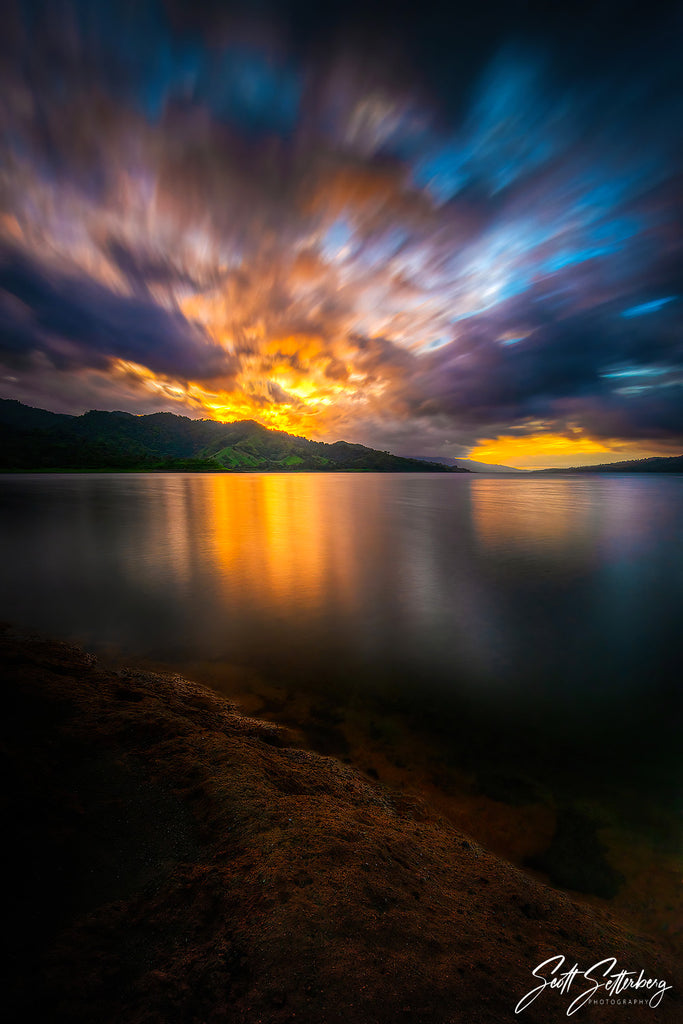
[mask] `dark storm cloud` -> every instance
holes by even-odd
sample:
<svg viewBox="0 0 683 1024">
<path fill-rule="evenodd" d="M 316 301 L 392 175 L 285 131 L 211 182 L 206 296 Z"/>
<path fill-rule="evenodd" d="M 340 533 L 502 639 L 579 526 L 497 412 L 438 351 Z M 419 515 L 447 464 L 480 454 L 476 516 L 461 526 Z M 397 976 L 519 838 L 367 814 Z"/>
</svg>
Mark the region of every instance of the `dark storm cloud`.
<svg viewBox="0 0 683 1024">
<path fill-rule="evenodd" d="M 10 365 L 25 365 L 36 352 L 42 353 L 57 369 L 66 370 L 83 367 L 104 368 L 115 358 L 148 366 L 154 372 L 186 379 L 205 379 L 228 375 L 236 369 L 235 362 L 209 340 L 198 327 L 189 323 L 180 313 L 166 310 L 154 303 L 135 297 L 119 295 L 95 281 L 46 271 L 15 252 L 0 250 L 0 315 L 3 319 L 0 334 L 0 352 Z"/>
<path fill-rule="evenodd" d="M 501 324 L 489 321 L 471 326 L 462 343 L 441 349 L 430 358 L 428 368 L 411 378 L 409 406 L 416 417 L 445 415 L 468 432 L 484 427 L 523 426 L 527 421 L 529 434 L 537 428 L 538 421 L 553 422 L 562 429 L 579 422 L 596 438 L 641 437 L 683 436 L 683 301 L 674 301 L 658 314 L 653 325 L 647 313 L 626 320 L 613 306 L 561 319 L 538 321 L 523 338 L 501 340 Z"/>
<path fill-rule="evenodd" d="M 134 292 L 143 295 L 149 295 L 150 286 L 159 285 L 168 286 L 177 284 L 191 286 L 198 286 L 197 278 L 187 271 L 174 265 L 168 257 L 147 252 L 137 252 L 123 241 L 113 238 L 106 243 L 105 250 L 112 262 L 123 275 Z"/>
</svg>

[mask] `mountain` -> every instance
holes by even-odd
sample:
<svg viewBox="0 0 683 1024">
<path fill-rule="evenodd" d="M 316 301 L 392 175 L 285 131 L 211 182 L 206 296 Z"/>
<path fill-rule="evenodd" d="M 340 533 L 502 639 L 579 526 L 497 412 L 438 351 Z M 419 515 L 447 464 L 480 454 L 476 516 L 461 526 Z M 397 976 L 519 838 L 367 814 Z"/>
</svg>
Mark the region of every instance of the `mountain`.
<svg viewBox="0 0 683 1024">
<path fill-rule="evenodd" d="M 51 430 L 56 427 L 66 425 L 75 418 L 67 414 L 59 414 L 27 406 L 15 400 L 0 400 L 0 424 L 20 430 Z"/>
<path fill-rule="evenodd" d="M 409 456 L 413 459 L 446 465 L 450 467 L 464 469 L 471 472 L 494 473 L 506 473 L 523 474 L 529 471 L 512 467 L 495 464 L 490 464 L 467 459 L 458 459 L 451 457 L 429 456 Z"/>
<path fill-rule="evenodd" d="M 603 473 L 667 473 L 671 472 L 678 473 L 683 472 L 683 455 L 668 457 L 653 457 L 636 460 L 631 460 L 612 463 L 568 468 L 548 469 L 533 471 L 534 475 L 543 474 Z"/>
<path fill-rule="evenodd" d="M 226 423 L 210 420 L 196 420 L 168 413 L 137 416 L 128 413 L 92 411 L 80 416 L 57 414 L 25 406 L 14 400 L 0 400 L 0 471 L 60 470 L 83 471 L 113 470 L 170 471 L 320 471 L 393 472 L 466 472 L 449 466 L 400 457 L 342 441 L 331 444 L 312 441 L 283 432 L 268 429 L 253 421 Z"/>
</svg>

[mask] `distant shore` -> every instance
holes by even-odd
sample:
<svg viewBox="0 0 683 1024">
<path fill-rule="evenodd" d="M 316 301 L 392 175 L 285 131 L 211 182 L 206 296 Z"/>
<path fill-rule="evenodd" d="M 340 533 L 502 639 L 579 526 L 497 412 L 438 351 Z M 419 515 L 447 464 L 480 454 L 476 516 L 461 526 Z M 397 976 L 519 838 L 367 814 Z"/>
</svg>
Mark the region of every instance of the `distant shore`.
<svg viewBox="0 0 683 1024">
<path fill-rule="evenodd" d="M 1 640 L 7 709 L 3 742 L 6 778 L 12 781 L 7 819 L 14 857 L 7 933 L 14 939 L 7 985 L 11 1020 L 27 1019 L 34 1012 L 51 1021 L 101 1022 L 344 1021 L 348 1024 L 491 1022 L 513 1019 L 516 1002 L 534 985 L 532 969 L 557 953 L 588 967 L 605 957 L 674 985 L 656 1009 L 636 1005 L 627 1020 L 675 1021 L 681 1012 L 680 990 L 667 952 L 600 909 L 583 905 L 533 879 L 488 852 L 415 798 L 402 797 L 340 762 L 302 749 L 277 725 L 245 717 L 230 701 L 177 676 L 106 669 L 76 647 L 4 630 Z M 568 999 L 549 990 L 523 1013 L 536 1023 L 565 1018 Z M 585 1007 L 585 1020 L 625 1021 L 623 1005 Z"/>
</svg>

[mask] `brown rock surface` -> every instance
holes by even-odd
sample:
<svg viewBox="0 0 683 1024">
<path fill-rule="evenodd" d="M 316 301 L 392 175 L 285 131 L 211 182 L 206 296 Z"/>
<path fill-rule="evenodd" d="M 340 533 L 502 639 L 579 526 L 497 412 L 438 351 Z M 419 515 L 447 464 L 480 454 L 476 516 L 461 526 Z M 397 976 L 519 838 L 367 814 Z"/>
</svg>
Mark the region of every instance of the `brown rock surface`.
<svg viewBox="0 0 683 1024">
<path fill-rule="evenodd" d="M 544 1024 L 565 1018 L 571 997 L 547 990 L 517 1018 L 513 1008 L 536 983 L 530 973 L 543 959 L 560 954 L 584 969 L 605 957 L 673 985 L 656 1010 L 644 1005 L 592 1005 L 579 1010 L 573 1020 L 672 1022 L 683 1018 L 680 988 L 666 953 L 601 910 L 573 901 L 490 854 L 417 801 L 405 801 L 333 759 L 290 746 L 286 731 L 244 716 L 228 700 L 177 677 L 107 670 L 82 651 L 61 643 L 20 637 L 8 630 L 0 637 L 6 702 L 1 754 L 9 803 L 3 813 L 6 845 L 15 862 L 5 871 L 9 897 L 5 993 L 9 1019 L 130 1024 L 298 1022 L 360 1024 L 475 1024 L 519 1019 Z M 588 986 L 580 978 L 572 984 L 572 998 Z"/>
</svg>

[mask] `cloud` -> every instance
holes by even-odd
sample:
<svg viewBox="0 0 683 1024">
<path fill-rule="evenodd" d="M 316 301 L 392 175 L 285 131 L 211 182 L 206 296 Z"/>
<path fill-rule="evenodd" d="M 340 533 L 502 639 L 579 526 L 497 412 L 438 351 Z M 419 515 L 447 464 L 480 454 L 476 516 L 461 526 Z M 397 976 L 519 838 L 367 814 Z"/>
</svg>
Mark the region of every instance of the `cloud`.
<svg viewBox="0 0 683 1024">
<path fill-rule="evenodd" d="M 573 59 L 561 44 L 567 27 L 549 10 L 532 42 L 506 39 L 513 17 L 503 4 L 492 19 L 474 14 L 464 40 L 456 11 L 444 21 L 443 40 L 417 10 L 409 28 L 397 14 L 392 41 L 361 31 L 366 13 L 351 5 L 342 17 L 354 31 L 338 33 L 336 17 L 322 12 L 304 29 L 295 5 L 278 20 L 175 2 L 159 6 L 33 4 L 30 18 L 9 16 L 0 61 L 5 102 L 0 117 L 4 171 L 0 183 L 0 347 L 7 394 L 49 393 L 80 408 L 79 392 L 147 408 L 160 404 L 228 418 L 245 416 L 321 438 L 345 437 L 413 451 L 460 454 L 480 438 L 553 432 L 608 440 L 680 438 L 682 342 L 681 159 L 671 127 L 683 116 L 681 67 L 672 26 L 622 23 L 621 45 L 599 49 L 600 31 L 591 23 Z"/>
<path fill-rule="evenodd" d="M 90 278 L 79 278 L 46 270 L 37 263 L 11 250 L 0 251 L 0 308 L 2 312 L 2 330 L 0 334 L 0 351 L 9 362 L 24 365 L 38 352 L 58 370 L 65 371 L 87 367 L 103 370 L 115 360 L 125 360 L 141 364 L 157 373 L 195 380 L 229 376 L 237 371 L 238 362 L 213 343 L 200 328 L 189 322 L 180 312 L 167 310 L 154 303 L 135 296 L 118 295 Z"/>
</svg>

